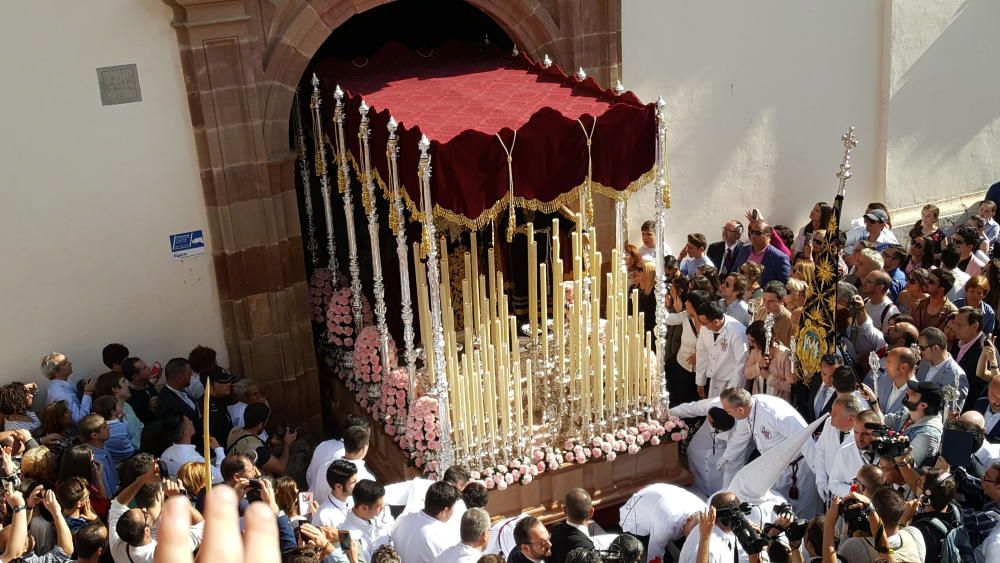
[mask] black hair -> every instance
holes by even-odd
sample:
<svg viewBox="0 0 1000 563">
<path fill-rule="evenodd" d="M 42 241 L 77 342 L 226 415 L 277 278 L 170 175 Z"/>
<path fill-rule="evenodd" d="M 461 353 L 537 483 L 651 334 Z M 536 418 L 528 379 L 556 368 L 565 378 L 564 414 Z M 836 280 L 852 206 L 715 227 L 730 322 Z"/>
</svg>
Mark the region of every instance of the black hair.
<svg viewBox="0 0 1000 563">
<path fill-rule="evenodd" d="M 105 346 L 102 351 L 102 360 L 108 369 L 113 369 L 115 365 L 121 365 L 129 355 L 129 349 L 121 343 L 112 343 Z"/>
<path fill-rule="evenodd" d="M 461 465 L 453 465 L 446 470 L 442 479 L 457 486 L 461 483 L 467 483 L 471 480 L 471 475 L 467 469 Z"/>
<path fill-rule="evenodd" d="M 164 368 L 164 376 L 169 381 L 174 379 L 184 374 L 190 367 L 190 362 L 185 358 L 174 358 L 169 360 Z"/>
<path fill-rule="evenodd" d="M 370 432 L 366 426 L 352 426 L 345 429 L 343 439 L 346 453 L 356 453 L 361 451 L 369 444 L 370 436 Z"/>
<path fill-rule="evenodd" d="M 540 520 L 536 517 L 530 515 L 523 518 L 516 523 L 513 533 L 514 540 L 516 545 L 519 546 L 531 543 L 530 535 L 530 531 L 538 525 L 542 525 Z"/>
<path fill-rule="evenodd" d="M 787 295 L 787 289 L 784 283 L 777 280 L 772 280 L 765 285 L 763 289 L 763 293 L 771 293 L 775 295 L 779 301 L 784 299 Z"/>
<path fill-rule="evenodd" d="M 352 495 L 355 505 L 372 505 L 385 495 L 385 488 L 375 481 L 368 479 L 364 479 L 357 482 L 353 488 Z"/>
<path fill-rule="evenodd" d="M 852 368 L 849 366 L 842 365 L 835 369 L 832 379 L 834 389 L 839 393 L 851 393 L 857 389 L 857 379 Z"/>
<path fill-rule="evenodd" d="M 346 485 L 350 477 L 358 473 L 357 465 L 345 459 L 339 459 L 332 462 L 328 467 L 326 473 L 326 480 L 332 491 L 338 483 L 341 487 L 346 489 Z"/>
<path fill-rule="evenodd" d="M 725 311 L 721 303 L 717 301 L 708 301 L 702 304 L 696 310 L 699 316 L 703 316 L 710 321 L 715 321 L 724 319 L 725 315 Z"/>
<path fill-rule="evenodd" d="M 488 491 L 483 483 L 471 482 L 462 490 L 461 495 L 467 509 L 476 508 L 485 508 L 488 503 Z"/>
<path fill-rule="evenodd" d="M 77 530 L 73 535 L 73 543 L 77 558 L 80 559 L 91 558 L 102 548 L 106 550 L 108 546 L 108 532 L 106 527 L 100 522 L 93 522 L 84 525 Z"/>
<path fill-rule="evenodd" d="M 459 498 L 459 493 L 456 487 L 450 483 L 439 481 L 434 483 L 429 487 L 425 496 L 424 511 L 428 514 L 434 516 L 438 515 L 444 510 L 450 508 L 456 503 Z"/>
<path fill-rule="evenodd" d="M 220 464 L 220 472 L 224 481 L 229 481 L 237 474 L 244 470 L 247 462 L 253 463 L 245 455 L 239 454 L 232 454 L 225 457 Z"/>
<path fill-rule="evenodd" d="M 120 371 L 127 381 L 132 381 L 134 377 L 138 374 L 137 363 L 142 360 L 137 357 L 128 357 L 120 364 Z"/>
</svg>

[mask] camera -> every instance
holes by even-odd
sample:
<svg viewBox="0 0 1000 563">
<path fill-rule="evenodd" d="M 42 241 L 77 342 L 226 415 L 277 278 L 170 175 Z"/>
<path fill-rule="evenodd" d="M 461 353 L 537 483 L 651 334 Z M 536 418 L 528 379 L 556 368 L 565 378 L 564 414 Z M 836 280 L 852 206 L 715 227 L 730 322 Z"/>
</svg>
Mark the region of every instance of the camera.
<svg viewBox="0 0 1000 563">
<path fill-rule="evenodd" d="M 263 484 L 260 479 L 249 479 L 248 486 L 245 494 L 246 500 L 250 503 L 262 501 Z"/>
<path fill-rule="evenodd" d="M 731 530 L 746 553 L 750 555 L 758 554 L 766 548 L 769 542 L 755 529 L 751 526 L 745 515 L 751 514 L 752 506 L 748 503 L 744 502 L 740 504 L 716 510 L 716 517 L 717 521 Z"/>
<path fill-rule="evenodd" d="M 851 533 L 859 532 L 866 536 L 870 534 L 870 525 L 868 519 L 868 515 L 872 513 L 874 509 L 869 505 L 864 504 L 857 500 L 853 499 L 846 499 L 838 506 L 838 513 L 843 518 Z"/>
<path fill-rule="evenodd" d="M 880 457 L 893 458 L 903 455 L 909 450 L 909 439 L 905 436 L 897 432 L 890 429 L 885 425 L 877 423 L 866 423 L 865 427 L 871 431 L 875 439 L 872 443 L 872 451 Z"/>
<path fill-rule="evenodd" d="M 787 515 L 793 520 L 784 531 L 784 533 L 789 542 L 793 542 L 800 541 L 804 536 L 808 525 L 808 521 L 800 519 L 794 519 L 794 512 L 789 504 L 785 503 L 776 506 L 774 510 L 777 515 Z M 764 533 L 766 534 L 775 527 L 772 523 L 765 524 Z"/>
</svg>

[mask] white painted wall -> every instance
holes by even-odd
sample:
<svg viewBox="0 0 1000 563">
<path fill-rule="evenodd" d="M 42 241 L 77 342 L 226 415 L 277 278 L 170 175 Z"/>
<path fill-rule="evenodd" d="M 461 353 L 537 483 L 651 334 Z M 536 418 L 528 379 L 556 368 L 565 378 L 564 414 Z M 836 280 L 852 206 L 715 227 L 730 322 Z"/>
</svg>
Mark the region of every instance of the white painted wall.
<svg viewBox="0 0 1000 563">
<path fill-rule="evenodd" d="M 678 251 L 689 232 L 702 232 L 712 241 L 720 238 L 721 226 L 728 218 L 742 218 L 747 209 L 757 206 L 770 221 L 798 228 L 807 221 L 810 208 L 817 200 L 831 201 L 836 193 L 836 171 L 842 155 L 841 135 L 852 124 L 861 143 L 856 151 L 847 209 L 849 216 L 860 211 L 875 194 L 879 59 L 882 31 L 879 2 L 694 1 L 629 0 L 622 3 L 623 84 L 647 101 L 662 95 L 667 104 L 672 209 L 668 213 L 668 243 Z M 629 215 L 636 242 L 641 221 L 652 216 L 651 188 L 630 202 Z"/>
<path fill-rule="evenodd" d="M 0 148 L 0 253 L 4 268 L 0 280 L 0 382 L 42 380 L 38 366 L 44 353 L 60 350 L 74 361 L 76 377 L 93 377 L 105 371 L 99 353 L 107 342 L 123 341 L 135 355 L 163 362 L 174 356 L 184 356 L 197 344 L 212 346 L 225 358 L 222 325 L 211 254 L 178 262 L 171 259 L 168 234 L 201 228 L 207 233 L 207 221 L 178 50 L 170 9 L 159 1 L 105 0 L 98 2 L 36 1 L 18 3 L 16 10 L 0 20 L 0 63 L 5 79 L 0 101 L 4 114 Z M 142 95 L 141 103 L 104 107 L 100 104 L 96 67 L 137 63 Z"/>
<path fill-rule="evenodd" d="M 888 78 L 891 96 L 888 114 L 887 193 L 889 204 L 895 207 L 914 206 L 984 189 L 1000 179 L 1000 74 L 997 70 L 996 27 L 1000 19 L 1000 2 L 989 0 L 936 0 L 932 2 L 894 1 L 892 11 L 892 62 Z"/>
</svg>

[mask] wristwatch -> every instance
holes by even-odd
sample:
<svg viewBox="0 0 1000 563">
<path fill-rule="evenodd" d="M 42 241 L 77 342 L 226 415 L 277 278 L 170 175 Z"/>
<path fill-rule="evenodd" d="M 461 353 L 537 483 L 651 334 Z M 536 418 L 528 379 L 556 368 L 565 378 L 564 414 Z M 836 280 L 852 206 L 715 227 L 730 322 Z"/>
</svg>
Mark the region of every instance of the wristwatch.
<svg viewBox="0 0 1000 563">
<path fill-rule="evenodd" d="M 22 505 L 15 507 L 13 507 L 11 513 L 12 515 L 17 513 L 23 511 L 27 510 L 27 506 L 26 504 L 22 504 Z"/>
</svg>

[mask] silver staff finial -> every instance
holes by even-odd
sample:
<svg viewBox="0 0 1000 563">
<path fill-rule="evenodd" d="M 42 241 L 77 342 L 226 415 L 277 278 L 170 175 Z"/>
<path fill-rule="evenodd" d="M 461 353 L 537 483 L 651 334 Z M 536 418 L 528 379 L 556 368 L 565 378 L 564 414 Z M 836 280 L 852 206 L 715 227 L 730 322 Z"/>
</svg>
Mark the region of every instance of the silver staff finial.
<svg viewBox="0 0 1000 563">
<path fill-rule="evenodd" d="M 657 109 L 661 111 L 665 109 L 666 105 L 665 100 L 661 97 L 663 96 L 658 96 L 656 103 L 656 105 Z"/>
<path fill-rule="evenodd" d="M 845 134 L 841 135 L 844 147 L 844 155 L 838 171 L 836 175 L 839 181 L 838 195 L 842 196 L 846 194 L 846 183 L 848 179 L 852 177 L 850 160 L 853 149 L 857 147 L 858 143 L 857 139 L 854 133 L 855 129 L 852 125 Z"/>
<path fill-rule="evenodd" d="M 616 80 L 616 85 L 615 83 L 614 91 L 617 95 L 621 95 L 626 91 L 620 80 Z"/>
<path fill-rule="evenodd" d="M 335 86 L 334 95 L 334 99 L 338 101 L 342 100 L 344 96 L 344 93 L 339 84 Z"/>
<path fill-rule="evenodd" d="M 311 83 L 314 88 L 318 88 L 320 83 L 318 76 L 314 73 L 312 76 Z"/>
<path fill-rule="evenodd" d="M 387 126 L 388 131 L 392 134 L 394 134 L 398 126 L 398 124 L 394 118 L 393 116 L 390 116 Z"/>
<path fill-rule="evenodd" d="M 545 54 L 543 58 L 542 65 L 545 69 L 549 68 L 554 63 L 551 59 L 548 54 Z"/>
<path fill-rule="evenodd" d="M 576 79 L 580 81 L 581 81 L 585 80 L 587 76 L 584 70 L 581 65 L 575 75 Z"/>
<path fill-rule="evenodd" d="M 512 56 L 517 57 L 520 53 L 516 45 L 516 43 L 513 47 L 512 52 Z"/>
<path fill-rule="evenodd" d="M 418 143 L 418 148 L 422 153 L 428 151 L 430 146 L 430 142 L 426 135 L 422 135 Z"/>
<path fill-rule="evenodd" d="M 359 112 L 362 116 L 366 116 L 369 110 L 369 107 L 363 99 L 360 101 Z"/>
</svg>

